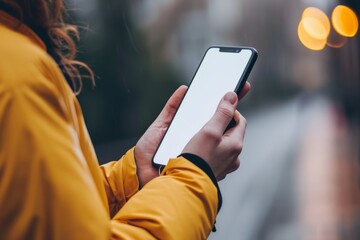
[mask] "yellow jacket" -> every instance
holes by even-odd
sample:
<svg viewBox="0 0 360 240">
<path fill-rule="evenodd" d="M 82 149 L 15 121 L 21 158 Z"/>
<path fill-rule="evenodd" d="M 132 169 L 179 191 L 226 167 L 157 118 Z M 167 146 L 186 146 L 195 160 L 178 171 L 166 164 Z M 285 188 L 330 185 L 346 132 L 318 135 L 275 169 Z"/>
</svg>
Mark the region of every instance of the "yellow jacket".
<svg viewBox="0 0 360 240">
<path fill-rule="evenodd" d="M 164 170 L 161 176 L 156 178 L 139 191 L 133 148 L 118 161 L 112 162 L 99 167 L 95 153 L 85 125 L 79 104 L 55 62 L 47 53 L 45 45 L 33 31 L 3 11 L 0 11 L 0 239 L 68 239 L 85 240 L 96 239 L 205 239 L 210 232 L 216 217 L 218 204 L 217 189 L 209 177 L 198 167 L 183 157 L 172 159 Z"/>
</svg>

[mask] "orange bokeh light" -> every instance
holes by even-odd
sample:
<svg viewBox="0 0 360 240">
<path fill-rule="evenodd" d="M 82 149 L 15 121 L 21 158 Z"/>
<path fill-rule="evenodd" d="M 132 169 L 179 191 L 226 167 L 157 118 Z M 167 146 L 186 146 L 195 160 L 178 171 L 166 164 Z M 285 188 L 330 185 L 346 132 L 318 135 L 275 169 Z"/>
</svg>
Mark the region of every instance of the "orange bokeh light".
<svg viewBox="0 0 360 240">
<path fill-rule="evenodd" d="M 303 45 L 308 48 L 312 50 L 321 50 L 325 47 L 327 40 L 327 35 L 328 35 L 325 28 L 320 21 L 316 19 L 311 17 L 306 17 L 308 18 L 303 18 L 300 22 L 298 26 L 298 36 Z"/>
<path fill-rule="evenodd" d="M 308 48 L 312 50 L 321 50 L 327 45 L 334 48 L 340 48 L 345 44 L 347 37 L 354 37 L 358 30 L 358 19 L 354 11 L 350 8 L 343 5 L 339 5 L 334 8 L 331 18 L 332 27 L 331 27 L 329 19 L 325 13 L 321 10 L 315 7 L 309 7 L 304 10 L 302 14 L 302 18 L 298 26 L 298 36 L 303 45 Z"/>
<path fill-rule="evenodd" d="M 318 20 L 322 25 L 324 29 L 327 36 L 330 34 L 330 23 L 329 19 L 325 13 L 321 10 L 317 8 L 313 7 L 309 7 L 304 10 L 302 15 L 302 19 L 307 18 L 314 18 Z"/>
<path fill-rule="evenodd" d="M 298 36 L 303 45 L 308 48 L 312 50 L 322 50 L 326 45 L 327 39 L 330 33 L 330 22 L 328 18 L 325 13 L 321 10 L 317 8 L 313 7 L 308 7 L 303 11 L 302 18 L 298 26 Z"/>
<path fill-rule="evenodd" d="M 354 11 L 348 7 L 347 7 L 343 5 L 339 5 L 333 10 L 331 18 L 332 24 L 335 30 L 341 35 L 347 37 L 351 37 L 355 36 L 358 30 L 358 19 Z"/>
</svg>

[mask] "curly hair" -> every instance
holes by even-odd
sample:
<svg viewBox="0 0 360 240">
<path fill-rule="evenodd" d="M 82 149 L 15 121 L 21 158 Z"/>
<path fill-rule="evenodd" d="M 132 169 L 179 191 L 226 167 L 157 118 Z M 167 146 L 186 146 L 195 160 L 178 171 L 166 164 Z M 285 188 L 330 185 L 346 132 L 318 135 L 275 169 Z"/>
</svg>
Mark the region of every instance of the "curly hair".
<svg viewBox="0 0 360 240">
<path fill-rule="evenodd" d="M 70 81 L 74 92 L 77 94 L 81 91 L 83 85 L 82 80 L 81 69 L 85 70 L 93 85 L 95 85 L 95 81 L 93 72 L 85 63 L 75 60 L 77 52 L 76 44 L 74 40 L 79 41 L 79 33 L 77 26 L 66 23 L 64 19 L 68 17 L 68 15 L 63 0 L 0 0 L 0 8 L 12 15 L 30 27 L 42 40 L 46 45 L 48 54 L 52 56 L 62 71 L 66 79 Z"/>
</svg>

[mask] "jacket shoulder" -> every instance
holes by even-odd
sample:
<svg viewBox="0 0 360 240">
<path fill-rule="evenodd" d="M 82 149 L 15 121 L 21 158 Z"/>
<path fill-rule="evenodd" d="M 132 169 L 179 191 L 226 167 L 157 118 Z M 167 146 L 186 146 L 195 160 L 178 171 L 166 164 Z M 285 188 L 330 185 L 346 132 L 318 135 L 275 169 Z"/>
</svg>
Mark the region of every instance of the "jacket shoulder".
<svg viewBox="0 0 360 240">
<path fill-rule="evenodd" d="M 27 36 L 0 25 L 0 84 L 4 88 L 11 87 L 16 87 L 24 84 L 26 85 L 40 83 L 53 78 L 51 76 L 53 71 L 57 66 L 54 60 L 49 56 L 45 50 L 31 41 Z"/>
</svg>

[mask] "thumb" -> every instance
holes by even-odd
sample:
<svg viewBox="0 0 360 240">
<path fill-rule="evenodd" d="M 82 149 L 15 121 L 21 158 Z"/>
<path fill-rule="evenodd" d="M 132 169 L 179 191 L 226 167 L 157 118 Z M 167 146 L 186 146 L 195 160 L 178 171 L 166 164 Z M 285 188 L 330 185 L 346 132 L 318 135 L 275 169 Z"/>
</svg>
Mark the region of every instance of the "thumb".
<svg viewBox="0 0 360 240">
<path fill-rule="evenodd" d="M 208 123 L 208 127 L 220 132 L 221 134 L 222 135 L 227 127 L 231 120 L 234 116 L 238 100 L 236 93 L 232 92 L 228 92 L 221 100 L 213 116 L 209 121 Z"/>
</svg>

